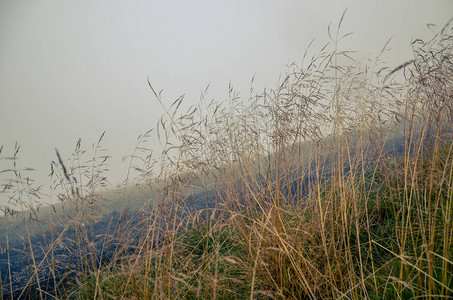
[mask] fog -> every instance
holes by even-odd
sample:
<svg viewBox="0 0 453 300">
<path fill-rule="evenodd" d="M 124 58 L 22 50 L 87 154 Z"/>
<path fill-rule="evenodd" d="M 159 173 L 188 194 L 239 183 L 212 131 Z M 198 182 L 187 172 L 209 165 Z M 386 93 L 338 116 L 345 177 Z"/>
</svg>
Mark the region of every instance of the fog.
<svg viewBox="0 0 453 300">
<path fill-rule="evenodd" d="M 30 175 L 39 184 L 49 184 L 50 161 L 56 160 L 55 147 L 59 150 L 63 159 L 69 158 L 78 139 L 82 138 L 82 148 L 89 149 L 105 130 L 103 145 L 111 156 L 108 177 L 113 185 L 125 179 L 127 164 L 121 162 L 123 156 L 132 153 L 138 135 L 153 128 L 164 111 L 155 99 L 147 84 L 147 76 L 157 90 L 163 90 L 163 100 L 170 104 L 180 95 L 185 94 L 184 109 L 197 102 L 201 91 L 210 83 L 208 98 L 226 99 L 230 81 L 244 98 L 248 98 L 251 80 L 254 75 L 254 90 L 274 87 L 290 62 L 300 62 L 307 46 L 314 40 L 311 50 L 315 52 L 328 41 L 327 28 L 330 23 L 337 24 L 344 10 L 347 9 L 341 32 L 354 32 L 342 42 L 341 48 L 359 51 L 358 56 L 376 56 L 391 37 L 390 50 L 384 57 L 390 66 L 396 66 L 411 58 L 410 42 L 416 38 L 429 38 L 453 16 L 453 1 L 272 1 L 268 0 L 256 1 L 34 1 L 1 0 L 0 5 L 0 144 L 3 148 L 0 158 L 13 155 L 15 142 L 21 145 L 18 166 L 37 169 Z M 11 167 L 11 160 L 0 160 L 0 171 Z M 1 184 L 6 183 L 7 176 L 3 174 Z M 150 140 L 150 147 L 154 147 L 156 140 Z"/>
</svg>

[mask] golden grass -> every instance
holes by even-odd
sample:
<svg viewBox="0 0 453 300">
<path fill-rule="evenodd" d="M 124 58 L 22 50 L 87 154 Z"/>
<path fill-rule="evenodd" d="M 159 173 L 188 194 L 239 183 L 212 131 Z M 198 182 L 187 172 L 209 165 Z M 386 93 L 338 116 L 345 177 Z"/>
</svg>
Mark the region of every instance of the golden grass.
<svg viewBox="0 0 453 300">
<path fill-rule="evenodd" d="M 203 94 L 199 104 L 183 114 L 179 111 L 183 96 L 167 107 L 160 94 L 149 84 L 153 94 L 167 111 L 154 128 L 162 147 L 161 155 L 156 160 L 140 142 L 152 133 L 140 137 L 131 159 L 129 170 L 139 170 L 139 185 L 153 188 L 153 198 L 136 211 L 128 210 L 102 217 L 103 198 L 99 191 L 106 179 L 101 175 L 108 156 L 100 155 L 102 135 L 96 146 L 93 159 L 82 163 L 83 152 L 78 142 L 72 161 L 68 163 L 58 156 L 60 162 L 52 164 L 52 188 L 69 213 L 58 211 L 41 221 L 35 203 L 39 192 L 20 177 L 14 160 L 15 188 L 11 199 L 23 208 L 21 215 L 25 228 L 24 251 L 32 257 L 28 282 L 17 290 L 13 289 L 13 277 L 10 270 L 1 280 L 3 297 L 76 298 L 194 299 L 341 298 L 353 299 L 422 298 L 447 298 L 453 296 L 453 163 L 452 123 L 453 109 L 453 36 L 447 26 L 429 42 L 414 41 L 414 59 L 393 70 L 385 71 L 378 57 L 371 69 L 352 59 L 350 51 L 339 51 L 341 40 L 339 24 L 330 43 L 308 62 L 291 65 L 286 75 L 276 89 L 253 95 L 246 102 L 230 87 L 228 101 L 207 103 Z M 30 232 L 33 227 L 38 231 L 47 230 L 46 238 L 39 240 Z M 139 157 L 144 165 L 138 167 L 132 162 Z M 132 180 L 128 171 L 126 185 Z M 128 198 L 124 187 L 123 197 Z"/>
</svg>

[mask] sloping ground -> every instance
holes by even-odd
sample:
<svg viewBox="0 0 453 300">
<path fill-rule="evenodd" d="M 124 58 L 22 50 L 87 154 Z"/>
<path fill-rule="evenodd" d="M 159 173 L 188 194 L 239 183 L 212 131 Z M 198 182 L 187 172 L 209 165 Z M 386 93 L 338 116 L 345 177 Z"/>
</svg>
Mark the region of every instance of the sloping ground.
<svg viewBox="0 0 453 300">
<path fill-rule="evenodd" d="M 304 69 L 291 72 L 274 94 L 273 103 L 243 111 L 232 108 L 233 115 L 214 116 L 219 107 L 212 107 L 213 114 L 198 120 L 184 115 L 179 119 L 170 111 L 168 123 L 161 122 L 165 135 L 173 138 L 166 152 L 169 167 L 162 193 L 162 205 L 157 216 L 163 220 L 162 244 L 157 248 L 145 236 L 134 255 L 125 257 L 123 263 L 84 279 L 75 297 L 176 298 L 205 299 L 214 298 L 328 298 L 447 298 L 453 295 L 453 267 L 451 262 L 453 239 L 453 168 L 452 119 L 453 105 L 453 50 L 451 33 L 447 25 L 435 39 L 416 48 L 413 60 L 390 72 L 378 86 L 366 84 L 372 80 L 356 69 L 329 65 L 338 53 L 320 57 L 328 65 L 310 64 L 319 66 L 314 73 Z M 187 187 L 196 180 L 208 182 L 215 196 L 214 208 L 202 219 L 197 211 L 187 216 L 180 212 L 187 209 Z M 401 125 L 404 138 L 392 137 L 385 123 L 379 121 L 383 115 Z M 387 78 L 399 71 L 404 72 L 406 82 L 401 87 L 388 84 Z M 312 139 L 313 151 L 301 153 L 298 146 L 309 135 Z M 330 103 L 320 103 L 314 100 L 326 100 L 326 93 L 319 85 L 334 89 Z M 206 188 L 205 199 L 209 203 L 210 188 Z M 339 71 L 340 76 L 329 76 L 331 70 Z M 333 134 L 326 137 L 326 126 Z M 150 237 L 157 232 L 150 228 Z M 176 156 L 167 155 L 174 149 Z M 360 109 L 349 105 L 354 102 Z M 182 143 L 175 146 L 174 139 Z"/>
<path fill-rule="evenodd" d="M 50 207 L 42 207 L 39 213 L 40 224 L 33 224 L 30 244 L 22 243 L 20 237 L 26 237 L 25 222 L 18 222 L 5 228 L 10 228 L 8 234 L 9 252 L 5 250 L 0 256 L 0 270 L 3 278 L 11 278 L 9 282 L 4 282 L 5 293 L 10 295 L 12 289 L 14 298 L 21 296 L 25 297 L 29 295 L 30 291 L 36 290 L 38 280 L 42 290 L 52 293 L 55 289 L 55 285 L 60 285 L 64 282 L 73 279 L 86 267 L 81 259 L 80 243 L 86 243 L 89 247 L 90 255 L 98 258 L 94 264 L 100 267 L 108 265 L 126 240 L 129 246 L 122 250 L 126 253 L 132 253 L 143 237 L 143 232 L 137 232 L 136 227 L 143 223 L 153 222 L 151 216 L 144 210 L 131 209 L 125 217 L 116 212 L 104 214 L 93 224 L 92 231 L 89 227 L 82 229 L 90 232 L 87 240 L 81 240 L 78 236 L 80 229 L 65 229 L 60 226 L 52 229 L 45 224 L 58 223 L 52 220 L 52 212 Z M 188 196 L 179 205 L 184 208 L 177 213 L 179 222 L 187 221 L 197 215 L 196 222 L 190 227 L 197 228 L 198 224 L 204 224 L 209 217 L 217 216 L 213 211 L 217 208 L 232 211 L 239 213 L 246 211 L 253 199 L 244 197 L 245 193 L 241 192 L 239 187 L 245 187 L 239 181 L 233 184 L 238 188 L 236 192 L 238 197 L 233 206 L 227 200 L 229 196 L 226 191 L 216 190 L 212 187 L 205 188 L 203 192 L 193 188 L 187 190 Z M 280 189 L 288 207 L 297 203 L 308 196 L 308 186 L 315 184 L 315 175 L 301 174 L 301 170 L 295 170 L 281 180 Z M 386 155 L 401 155 L 404 148 L 404 140 L 400 136 L 396 136 L 386 143 L 393 146 L 386 147 Z M 321 177 L 323 182 L 329 180 L 331 171 L 330 162 L 325 160 L 322 167 L 324 171 Z M 159 225 L 155 230 L 155 248 L 162 244 L 163 225 Z M 258 189 L 267 190 L 266 182 L 275 182 L 275 172 L 271 173 L 270 178 L 260 178 Z M 58 243 L 53 244 L 55 240 L 54 233 L 64 233 L 58 237 Z M 57 205 L 55 213 L 62 213 L 61 205 Z M 31 243 L 33 250 L 34 260 L 29 256 Z M 168 224 L 168 218 L 159 220 L 161 224 Z M 37 274 L 34 274 L 34 263 L 39 266 Z M 275 157 L 268 157 L 261 160 L 275 161 Z M 273 204 L 261 202 L 261 206 L 269 206 Z M 70 220 L 71 213 L 65 212 L 66 217 Z M 122 228 L 123 232 L 120 234 L 121 221 L 125 224 Z M 344 170 L 345 176 L 349 171 L 347 165 Z M 306 145 L 301 145 L 306 150 L 310 148 Z M 259 182 L 248 181 L 249 185 Z M 178 232 L 184 232 L 188 228 L 184 228 Z M 2 244 L 7 245 L 4 238 Z M 23 290 L 27 285 L 29 289 Z M 50 254 L 47 249 L 52 249 Z"/>
<path fill-rule="evenodd" d="M 248 298 L 252 295 L 259 298 L 306 298 L 370 297 L 383 298 L 425 296 L 429 295 L 447 297 L 453 295 L 453 265 L 449 262 L 452 254 L 452 232 L 453 145 L 450 139 L 440 138 L 434 147 L 427 147 L 419 157 L 405 156 L 405 152 L 383 158 L 364 169 L 351 169 L 348 176 L 326 181 L 321 184 L 315 179 L 310 189 L 319 187 L 318 192 L 309 192 L 304 203 L 291 203 L 284 193 L 280 193 L 281 209 L 275 206 L 276 189 L 265 194 L 269 199 L 260 200 L 262 191 L 237 200 L 241 194 L 222 194 L 207 218 L 192 218 L 188 225 L 177 225 L 175 230 L 168 229 L 159 247 L 150 249 L 143 242 L 139 244 L 140 251 L 129 257 L 126 263 L 116 267 L 103 269 L 102 273 L 89 278 L 77 292 L 81 298 L 99 295 L 116 297 L 157 298 Z M 187 220 L 187 216 L 180 216 L 175 223 Z"/>
<path fill-rule="evenodd" d="M 61 174 L 60 184 L 66 192 L 65 199 L 77 208 L 75 215 L 65 215 L 52 226 L 48 235 L 35 239 L 27 229 L 23 251 L 30 256 L 31 262 L 8 250 L 10 264 L 12 254 L 19 263 L 16 279 L 3 267 L 2 282 L 3 292 L 44 298 L 50 295 L 65 298 L 193 298 L 197 299 L 216 298 L 408 298 L 451 297 L 453 293 L 452 247 L 453 243 L 453 146 L 452 142 L 453 114 L 453 37 L 447 25 L 433 40 L 414 49 L 414 60 L 382 76 L 382 71 L 371 75 L 359 65 L 346 66 L 338 64 L 349 53 L 334 51 L 330 54 L 323 50 L 305 69 L 293 65 L 277 90 L 252 98 L 250 106 L 244 106 L 231 88 L 229 104 L 202 103 L 184 115 L 177 112 L 183 97 L 178 99 L 167 109 L 156 130 L 164 149 L 158 160 L 161 169 L 157 178 L 141 178 L 156 187 L 152 202 L 144 204 L 137 212 L 125 211 L 104 219 L 99 214 L 94 176 L 86 188 L 73 178 L 77 169 L 66 169 L 61 159 L 54 169 Z M 20 293 L 11 287 L 13 281 L 23 283 L 27 275 L 27 285 Z M 403 84 L 394 83 L 397 72 L 402 72 Z M 164 102 L 149 84 L 158 101 Z M 66 276 L 75 276 L 66 282 L 60 280 Z M 143 168 L 144 174 L 151 174 L 149 169 Z M 87 174 L 97 174 L 95 168 Z"/>
</svg>

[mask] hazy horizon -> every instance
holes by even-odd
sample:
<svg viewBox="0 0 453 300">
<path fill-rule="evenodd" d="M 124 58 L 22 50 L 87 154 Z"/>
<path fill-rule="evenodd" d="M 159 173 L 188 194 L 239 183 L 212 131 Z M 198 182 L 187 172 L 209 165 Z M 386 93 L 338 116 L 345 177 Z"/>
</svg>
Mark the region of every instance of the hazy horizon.
<svg viewBox="0 0 453 300">
<path fill-rule="evenodd" d="M 453 1 L 326 1 L 322 3 L 315 1 L 195 1 L 187 2 L 167 1 L 105 2 L 79 1 L 40 1 L 32 2 L 4 1 L 0 2 L 0 145 L 4 146 L 0 158 L 12 155 L 16 141 L 21 145 L 19 166 L 37 169 L 31 176 L 39 184 L 49 184 L 50 160 L 57 160 L 54 149 L 58 148 L 64 159 L 69 158 L 79 138 L 82 138 L 82 148 L 89 149 L 106 130 L 103 146 L 111 157 L 108 176 L 114 185 L 126 177 L 126 164 L 121 164 L 122 157 L 133 152 L 138 135 L 154 128 L 163 111 L 148 87 L 147 76 L 157 90 L 163 90 L 163 99 L 170 104 L 180 95 L 185 94 L 185 108 L 198 102 L 200 93 L 210 83 L 208 98 L 226 99 L 230 81 L 243 98 L 248 98 L 251 78 L 255 76 L 254 91 L 275 87 L 280 74 L 285 73 L 287 63 L 300 62 L 308 45 L 314 40 L 311 50 L 314 54 L 328 41 L 327 28 L 329 23 L 337 24 L 344 10 L 348 9 L 342 25 L 342 33 L 354 32 L 342 44 L 343 49 L 359 51 L 357 57 L 376 56 L 390 37 L 389 51 L 382 57 L 393 67 L 411 58 L 410 43 L 414 38 L 431 38 L 453 15 Z M 0 171 L 11 167 L 9 160 L 0 160 Z M 0 206 L 5 201 L 0 193 Z M 151 140 L 151 148 L 157 140 Z M 11 176 L 5 174 L 0 180 Z"/>
</svg>

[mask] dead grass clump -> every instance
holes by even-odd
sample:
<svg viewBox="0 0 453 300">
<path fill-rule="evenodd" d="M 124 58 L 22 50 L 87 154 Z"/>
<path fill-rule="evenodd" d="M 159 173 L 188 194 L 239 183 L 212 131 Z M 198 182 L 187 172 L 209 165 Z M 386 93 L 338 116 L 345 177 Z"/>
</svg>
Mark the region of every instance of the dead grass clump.
<svg viewBox="0 0 453 300">
<path fill-rule="evenodd" d="M 208 89 L 204 91 L 199 104 L 181 114 L 182 96 L 166 107 L 161 94 L 149 85 L 158 102 L 164 106 L 166 113 L 157 123 L 155 132 L 161 144 L 161 154 L 156 160 L 144 144 L 151 132 L 139 138 L 128 169 L 141 173 L 136 182 L 129 171 L 122 194 L 124 199 L 132 181 L 153 188 L 152 199 L 136 211 L 129 209 L 103 217 L 100 212 L 103 204 L 100 189 L 106 181 L 102 173 L 107 156 L 101 155 L 100 141 L 95 145 L 93 159 L 82 163 L 82 151 L 78 142 L 72 161 L 67 162 L 58 154 L 58 161 L 52 164 L 52 187 L 62 204 L 48 221 L 39 220 L 36 206 L 25 204 L 24 198 L 36 203 L 37 191 L 25 184 L 14 164 L 15 178 L 6 188 L 15 187 L 13 200 L 23 205 L 33 222 L 25 221 L 24 249 L 32 258 L 27 279 L 20 289 L 12 289 L 13 273 L 2 269 L 2 290 L 5 295 L 23 296 L 27 293 L 44 298 L 49 295 L 68 298 L 228 298 L 314 298 L 427 298 L 453 296 L 452 244 L 453 240 L 452 191 L 452 74 L 453 38 L 448 25 L 429 42 L 414 41 L 414 59 L 393 70 L 386 70 L 379 55 L 371 67 L 355 59 L 352 52 L 341 50 L 341 20 L 335 31 L 329 29 L 330 42 L 318 54 L 299 65 L 292 64 L 276 89 L 252 95 L 244 101 L 230 85 L 227 101 L 207 101 Z M 35 223 L 44 224 L 49 234 L 39 241 L 34 241 L 30 228 Z"/>
</svg>

